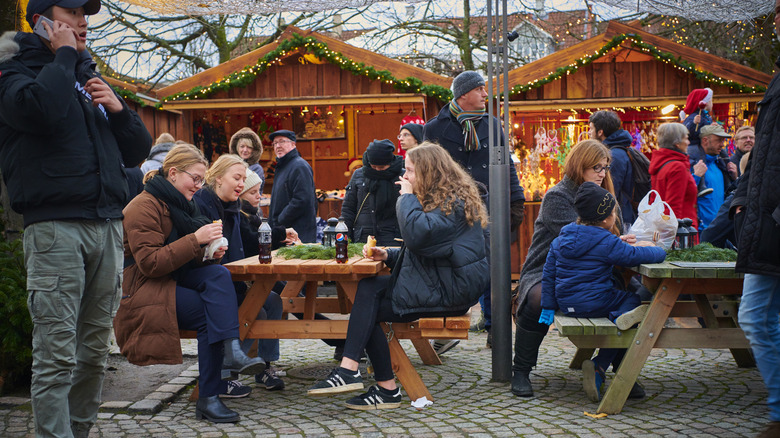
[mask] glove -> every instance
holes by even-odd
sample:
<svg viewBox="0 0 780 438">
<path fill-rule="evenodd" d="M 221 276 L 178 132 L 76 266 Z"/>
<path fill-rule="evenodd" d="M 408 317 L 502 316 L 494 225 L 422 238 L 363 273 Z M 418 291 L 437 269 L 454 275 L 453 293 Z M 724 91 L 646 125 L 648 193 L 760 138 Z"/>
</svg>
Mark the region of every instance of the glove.
<svg viewBox="0 0 780 438">
<path fill-rule="evenodd" d="M 524 201 L 522 200 L 511 202 L 510 207 L 510 230 L 515 230 L 523 222 L 524 218 Z"/>
<path fill-rule="evenodd" d="M 549 309 L 542 309 L 542 310 L 538 323 L 548 325 L 548 326 L 552 324 L 554 320 L 554 318 L 555 310 Z"/>
</svg>

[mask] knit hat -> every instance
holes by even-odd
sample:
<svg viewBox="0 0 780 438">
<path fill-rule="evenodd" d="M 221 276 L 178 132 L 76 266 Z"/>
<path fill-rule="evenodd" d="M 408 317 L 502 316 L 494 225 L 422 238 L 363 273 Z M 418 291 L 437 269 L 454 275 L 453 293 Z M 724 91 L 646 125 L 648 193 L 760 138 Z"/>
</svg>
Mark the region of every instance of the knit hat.
<svg viewBox="0 0 780 438">
<path fill-rule="evenodd" d="M 369 164 L 376 165 L 387 165 L 392 163 L 394 156 L 395 146 L 389 139 L 377 140 L 376 139 L 370 143 L 366 151 L 366 154 L 369 159 Z"/>
<path fill-rule="evenodd" d="M 34 27 L 33 15 L 37 14 L 41 14 L 51 7 L 53 6 L 57 6 L 68 9 L 75 9 L 81 7 L 83 7 L 85 15 L 93 15 L 98 13 L 101 7 L 100 0 L 30 0 L 27 5 L 26 14 L 26 19 L 31 27 Z"/>
<path fill-rule="evenodd" d="M 705 104 L 712 101 L 713 95 L 713 90 L 709 88 L 704 88 L 702 89 L 695 89 L 688 94 L 685 106 L 680 115 L 682 119 L 699 110 L 699 104 Z"/>
<path fill-rule="evenodd" d="M 453 94 L 453 100 L 457 100 L 458 98 L 474 89 L 485 85 L 485 81 L 479 73 L 475 71 L 464 71 L 457 76 L 453 81 L 451 87 Z"/>
<path fill-rule="evenodd" d="M 279 130 L 274 132 L 269 135 L 269 139 L 272 143 L 274 139 L 274 138 L 278 136 L 282 136 L 294 142 L 298 141 L 297 140 L 296 135 L 294 132 L 287 130 Z"/>
<path fill-rule="evenodd" d="M 246 177 L 243 190 L 240 195 L 242 195 L 251 189 L 255 186 L 262 183 L 262 180 L 258 174 L 251 170 L 247 168 L 246 171 Z"/>
<path fill-rule="evenodd" d="M 404 129 L 408 130 L 418 143 L 422 143 L 423 139 L 423 125 L 415 123 L 408 123 L 402 126 L 401 126 L 400 130 L 404 130 Z"/>
<path fill-rule="evenodd" d="M 593 222 L 598 222 L 603 220 L 610 216 L 616 205 L 616 199 L 610 192 L 592 182 L 583 182 L 577 191 L 574 204 L 579 217 L 584 221 Z"/>
<path fill-rule="evenodd" d="M 725 132 L 723 128 L 717 122 L 712 124 L 701 127 L 699 135 L 700 139 L 701 138 L 711 135 L 715 135 L 719 137 L 726 138 L 730 138 L 731 136 Z"/>
</svg>

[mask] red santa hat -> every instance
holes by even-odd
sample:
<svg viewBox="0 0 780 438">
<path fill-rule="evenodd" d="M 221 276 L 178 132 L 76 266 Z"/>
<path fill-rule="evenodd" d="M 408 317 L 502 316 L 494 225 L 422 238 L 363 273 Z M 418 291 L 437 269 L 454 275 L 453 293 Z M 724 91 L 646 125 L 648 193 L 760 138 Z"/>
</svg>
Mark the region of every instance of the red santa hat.
<svg viewBox="0 0 780 438">
<path fill-rule="evenodd" d="M 706 104 L 712 101 L 713 93 L 712 89 L 708 88 L 701 89 L 695 89 L 688 94 L 685 106 L 680 115 L 681 119 L 684 119 L 688 115 L 692 114 L 699 109 L 700 104 Z"/>
</svg>

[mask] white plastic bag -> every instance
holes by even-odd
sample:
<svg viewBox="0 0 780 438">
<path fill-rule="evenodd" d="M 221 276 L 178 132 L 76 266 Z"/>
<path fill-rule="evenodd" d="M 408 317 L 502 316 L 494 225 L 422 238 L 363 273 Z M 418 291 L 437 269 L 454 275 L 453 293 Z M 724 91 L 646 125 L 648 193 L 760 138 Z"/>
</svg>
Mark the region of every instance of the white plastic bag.
<svg viewBox="0 0 780 438">
<path fill-rule="evenodd" d="M 647 193 L 638 206 L 638 217 L 627 233 L 636 235 L 637 241 L 649 241 L 660 247 L 668 250 L 672 245 L 675 240 L 678 227 L 678 222 L 674 213 L 669 204 L 663 201 L 657 191 L 653 190 Z"/>
<path fill-rule="evenodd" d="M 206 248 L 204 256 L 203 261 L 211 260 L 214 259 L 214 253 L 221 247 L 228 247 L 228 242 L 225 237 L 221 237 L 210 242 Z"/>
</svg>

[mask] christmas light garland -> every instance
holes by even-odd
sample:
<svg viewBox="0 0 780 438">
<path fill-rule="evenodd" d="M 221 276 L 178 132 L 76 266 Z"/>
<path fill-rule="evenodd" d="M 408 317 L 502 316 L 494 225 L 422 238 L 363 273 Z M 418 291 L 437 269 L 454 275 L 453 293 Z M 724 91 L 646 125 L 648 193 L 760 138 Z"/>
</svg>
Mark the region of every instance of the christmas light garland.
<svg viewBox="0 0 780 438">
<path fill-rule="evenodd" d="M 355 75 L 361 75 L 373 80 L 378 80 L 392 85 L 396 89 L 403 92 L 421 93 L 427 96 L 436 98 L 445 102 L 451 100 L 451 90 L 437 85 L 424 85 L 420 79 L 412 77 L 397 79 L 388 70 L 379 70 L 348 58 L 340 53 L 329 49 L 326 44 L 312 37 L 303 37 L 295 32 L 289 39 L 280 42 L 277 48 L 263 56 L 255 65 L 247 66 L 207 86 L 197 86 L 188 91 L 182 92 L 162 98 L 157 107 L 164 106 L 164 102 L 185 100 L 202 99 L 220 91 L 226 91 L 236 87 L 245 87 L 250 84 L 261 74 L 272 65 L 279 62 L 286 56 L 299 50 L 305 53 L 310 53 L 319 58 L 327 61 Z"/>
<path fill-rule="evenodd" d="M 634 34 L 622 34 L 616 36 L 593 54 L 585 56 L 564 67 L 560 67 L 543 79 L 537 79 L 529 83 L 515 86 L 511 89 L 510 94 L 519 94 L 537 88 L 554 81 L 562 77 L 576 72 L 581 68 L 604 56 L 612 50 L 618 49 L 621 44 L 627 41 L 634 47 L 662 62 L 672 65 L 680 70 L 693 75 L 698 79 L 710 83 L 724 85 L 744 93 L 756 93 L 766 91 L 766 87 L 758 85 L 752 87 L 719 77 L 710 72 L 696 69 L 695 64 L 686 61 L 667 52 L 662 51 L 650 44 L 643 42 L 641 36 Z"/>
</svg>

